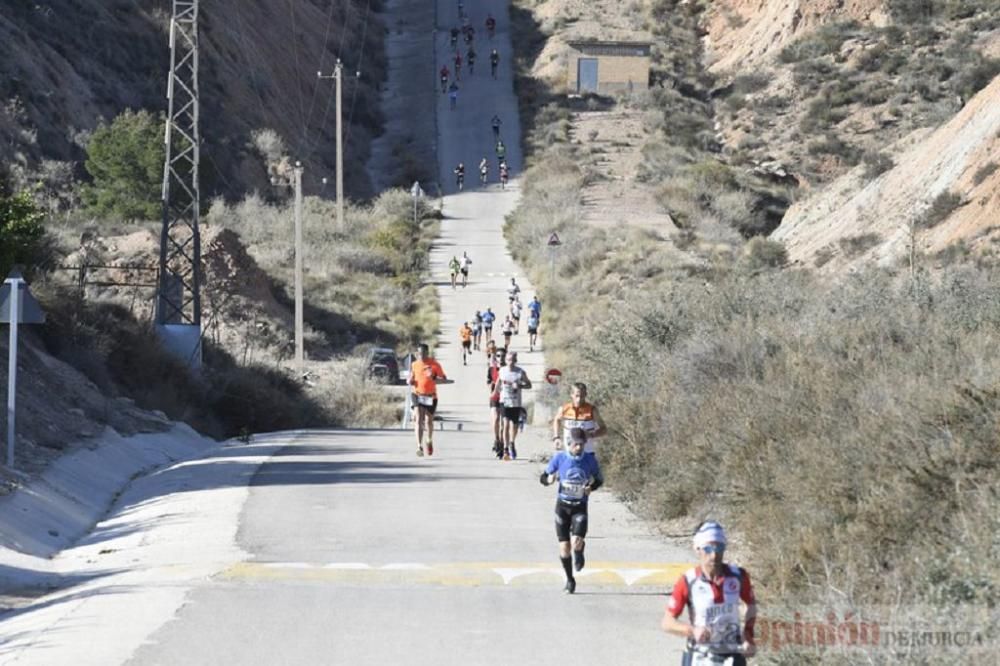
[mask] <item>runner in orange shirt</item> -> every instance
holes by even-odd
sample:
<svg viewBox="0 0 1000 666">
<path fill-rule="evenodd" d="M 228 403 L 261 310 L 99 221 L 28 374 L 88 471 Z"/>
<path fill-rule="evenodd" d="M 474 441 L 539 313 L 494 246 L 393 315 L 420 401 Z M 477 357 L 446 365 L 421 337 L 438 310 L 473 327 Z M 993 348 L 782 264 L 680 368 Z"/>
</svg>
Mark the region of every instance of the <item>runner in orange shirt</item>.
<svg viewBox="0 0 1000 666">
<path fill-rule="evenodd" d="M 415 410 L 415 431 L 418 445 L 417 450 L 417 456 L 424 456 L 423 434 L 426 429 L 427 435 L 427 455 L 433 455 L 433 431 L 434 415 L 438 401 L 436 389 L 437 383 L 447 378 L 440 364 L 429 355 L 429 347 L 425 344 L 421 344 L 418 349 L 420 358 L 411 365 L 409 383 L 413 387 L 412 404 Z"/>
<path fill-rule="evenodd" d="M 552 422 L 552 437 L 556 450 L 564 449 L 564 445 L 569 443 L 569 433 L 572 428 L 580 428 L 586 431 L 588 435 L 585 446 L 585 454 L 595 454 L 595 439 L 606 434 L 607 428 L 595 405 L 587 401 L 587 387 L 583 382 L 573 384 L 571 392 L 571 402 L 565 404 L 557 413 Z"/>
<path fill-rule="evenodd" d="M 464 322 L 459 332 L 462 348 L 462 355 L 463 365 L 467 365 L 467 356 L 471 354 L 471 350 L 473 331 L 471 327 L 469 327 L 468 322 Z"/>
</svg>

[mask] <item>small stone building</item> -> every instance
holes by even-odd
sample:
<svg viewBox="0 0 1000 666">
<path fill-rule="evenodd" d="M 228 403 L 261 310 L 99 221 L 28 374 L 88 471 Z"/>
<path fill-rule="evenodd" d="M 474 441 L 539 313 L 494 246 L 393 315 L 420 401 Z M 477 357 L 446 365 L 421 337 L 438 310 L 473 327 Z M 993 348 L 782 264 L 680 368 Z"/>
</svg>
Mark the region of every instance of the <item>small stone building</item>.
<svg viewBox="0 0 1000 666">
<path fill-rule="evenodd" d="M 570 91 L 580 94 L 588 92 L 603 94 L 625 91 L 642 91 L 648 89 L 649 81 L 651 44 L 647 42 L 630 42 L 574 41 L 568 43 L 572 50 L 568 62 L 568 83 Z"/>
</svg>

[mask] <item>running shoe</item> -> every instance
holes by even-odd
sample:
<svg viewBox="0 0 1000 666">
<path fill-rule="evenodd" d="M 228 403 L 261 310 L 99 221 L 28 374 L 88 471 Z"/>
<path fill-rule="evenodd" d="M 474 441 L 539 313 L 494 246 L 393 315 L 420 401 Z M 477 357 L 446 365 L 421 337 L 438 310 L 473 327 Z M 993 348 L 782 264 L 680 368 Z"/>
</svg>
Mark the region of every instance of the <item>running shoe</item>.
<svg viewBox="0 0 1000 666">
<path fill-rule="evenodd" d="M 503 460 L 507 461 L 511 459 L 509 449 L 505 448 L 503 452 Z"/>
<path fill-rule="evenodd" d="M 432 456 L 434 452 L 433 442 L 429 441 L 428 442 L 426 446 L 428 456 Z"/>
<path fill-rule="evenodd" d="M 511 459 L 515 459 L 517 458 L 517 454 L 516 449 L 514 444 L 512 443 L 509 450 Z"/>
<path fill-rule="evenodd" d="M 576 584 L 574 578 L 569 578 L 566 583 L 564 589 L 564 593 L 568 594 L 572 594 L 575 592 Z"/>
<path fill-rule="evenodd" d="M 422 446 L 418 446 L 417 450 L 416 451 L 416 455 L 421 458 L 424 454 L 424 450 Z"/>
</svg>

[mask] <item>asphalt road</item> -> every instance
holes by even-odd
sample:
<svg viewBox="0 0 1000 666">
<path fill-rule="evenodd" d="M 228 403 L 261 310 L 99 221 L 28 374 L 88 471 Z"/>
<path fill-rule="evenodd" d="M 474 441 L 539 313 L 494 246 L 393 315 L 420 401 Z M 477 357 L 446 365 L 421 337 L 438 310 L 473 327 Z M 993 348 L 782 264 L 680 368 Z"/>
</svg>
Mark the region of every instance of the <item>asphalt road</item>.
<svg viewBox="0 0 1000 666">
<path fill-rule="evenodd" d="M 446 195 L 441 236 L 432 253 L 432 273 L 442 304 L 442 331 L 434 351 L 453 383 L 439 387 L 441 424 L 433 457 L 417 458 L 412 433 L 389 430 L 290 433 L 263 438 L 251 448 L 165 472 L 150 491 L 142 480 L 124 496 L 114 515 L 61 566 L 94 578 L 0 624 L 8 634 L 0 643 L 0 663 L 177 665 L 220 664 L 332 664 L 485 665 L 534 664 L 567 659 L 579 666 L 664 664 L 679 660 L 682 643 L 658 630 L 667 591 L 690 559 L 688 550 L 660 539 L 605 490 L 594 494 L 586 564 L 575 595 L 565 596 L 552 519 L 554 490 L 538 485 L 539 460 L 549 447 L 544 423 L 529 426 L 519 442 L 520 459 L 503 463 L 491 455 L 484 358 L 480 353 L 463 366 L 458 343 L 458 325 L 489 305 L 502 317 L 510 275 L 517 277 L 527 302 L 533 291 L 506 251 L 502 236 L 503 217 L 517 204 L 517 180 L 504 192 L 494 182 L 477 188 L 474 165 L 492 150 L 491 116 L 500 114 L 515 177 L 521 169 L 505 2 L 490 0 L 470 4 L 482 61 L 472 79 L 464 72 L 458 108 L 452 111 L 445 96 L 438 97 L 438 152 L 443 184 L 449 184 L 452 166 L 462 160 L 470 169 L 465 193 Z M 524 329 L 513 344 L 536 387 L 529 397 L 543 390 L 544 351 L 527 353 Z M 502 56 L 499 79 L 490 79 L 483 19 L 490 8 L 498 21 L 496 44 Z M 473 258 L 470 286 L 453 290 L 448 283 L 447 261 L 464 250 Z M 446 58 L 454 0 L 439 1 L 438 60 Z"/>
</svg>

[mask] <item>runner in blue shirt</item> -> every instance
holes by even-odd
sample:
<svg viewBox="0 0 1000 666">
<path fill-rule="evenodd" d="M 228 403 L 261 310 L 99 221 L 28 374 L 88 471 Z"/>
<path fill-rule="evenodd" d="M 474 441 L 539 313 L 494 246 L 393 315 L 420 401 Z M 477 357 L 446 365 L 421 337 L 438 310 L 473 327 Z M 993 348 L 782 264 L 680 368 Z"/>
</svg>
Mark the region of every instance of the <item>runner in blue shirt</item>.
<svg viewBox="0 0 1000 666">
<path fill-rule="evenodd" d="M 533 314 L 540 319 L 541 311 L 541 304 L 536 295 L 529 303 L 528 306 L 529 313 Z"/>
<path fill-rule="evenodd" d="M 530 312 L 527 321 L 527 331 L 529 335 L 529 351 L 533 351 L 537 343 L 537 336 L 539 324 L 539 316 L 534 312 Z"/>
<path fill-rule="evenodd" d="M 567 450 L 557 452 L 540 476 L 540 484 L 547 486 L 558 479 L 559 485 L 555 513 L 555 525 L 560 551 L 560 558 L 566 577 L 565 593 L 574 594 L 576 585 L 572 570 L 581 571 L 585 565 L 584 551 L 588 522 L 588 500 L 590 493 L 599 488 L 604 481 L 596 456 L 584 455 L 584 447 L 587 437 L 587 431 L 574 427 L 570 432 L 570 439 Z M 572 545 L 572 560 L 570 538 L 571 533 L 573 538 Z"/>
<path fill-rule="evenodd" d="M 493 323 L 496 317 L 491 308 L 487 308 L 486 312 L 482 314 L 482 318 L 484 333 L 484 338 L 487 343 L 492 339 L 492 333 Z"/>
</svg>

